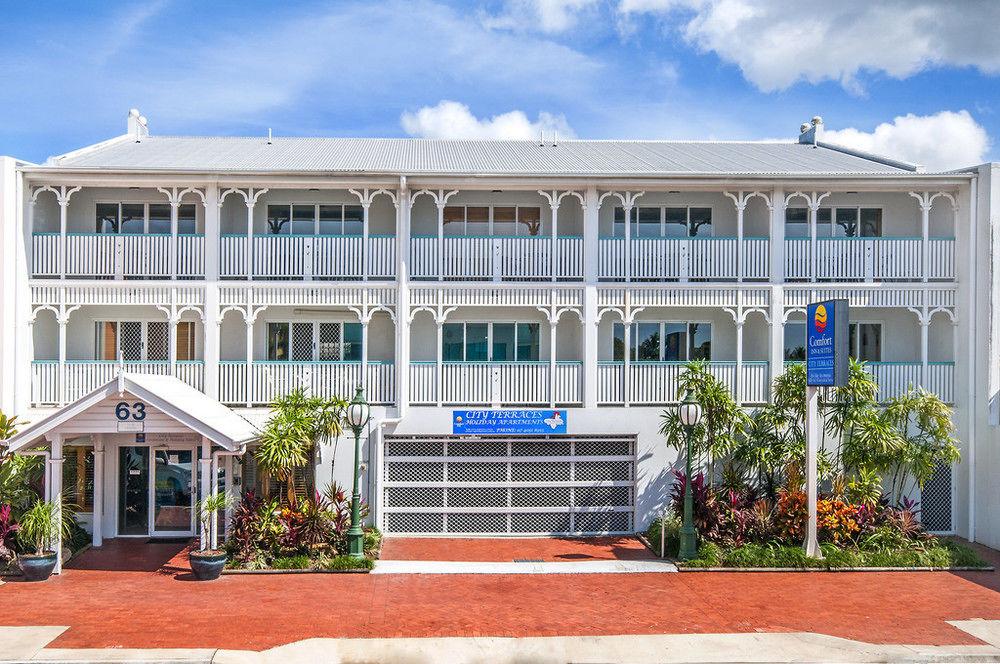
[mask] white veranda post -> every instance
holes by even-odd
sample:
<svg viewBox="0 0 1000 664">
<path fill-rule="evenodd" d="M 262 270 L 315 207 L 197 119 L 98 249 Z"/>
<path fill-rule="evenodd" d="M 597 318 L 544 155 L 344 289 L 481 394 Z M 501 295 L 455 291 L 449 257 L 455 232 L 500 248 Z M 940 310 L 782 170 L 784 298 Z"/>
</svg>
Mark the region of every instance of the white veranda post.
<svg viewBox="0 0 1000 664">
<path fill-rule="evenodd" d="M 804 542 L 805 554 L 811 557 L 821 558 L 822 554 L 818 543 L 817 530 L 818 449 L 822 434 L 819 413 L 819 387 L 807 386 L 806 391 L 806 480 L 807 506 L 807 530 Z"/>
</svg>

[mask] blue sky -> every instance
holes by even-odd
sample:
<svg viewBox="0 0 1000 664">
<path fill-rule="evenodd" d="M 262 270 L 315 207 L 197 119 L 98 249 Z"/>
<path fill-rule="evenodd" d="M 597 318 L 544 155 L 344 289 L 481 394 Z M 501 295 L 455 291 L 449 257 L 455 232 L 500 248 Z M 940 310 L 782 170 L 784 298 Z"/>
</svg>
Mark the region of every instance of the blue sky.
<svg viewBox="0 0 1000 664">
<path fill-rule="evenodd" d="M 1000 134 L 1000 3 L 974 0 L 960 2 L 843 0 L 817 13 L 818 3 L 771 0 L 540 0 L 259 3 L 157 0 L 140 4 L 50 2 L 9 5 L 0 33 L 0 152 L 35 161 L 120 134 L 129 108 L 140 107 L 154 134 L 264 135 L 270 126 L 277 135 L 515 137 L 534 138 L 542 130 L 583 138 L 745 139 L 795 138 L 800 123 L 822 114 L 830 139 L 944 169 L 1000 157 L 995 140 Z"/>
</svg>

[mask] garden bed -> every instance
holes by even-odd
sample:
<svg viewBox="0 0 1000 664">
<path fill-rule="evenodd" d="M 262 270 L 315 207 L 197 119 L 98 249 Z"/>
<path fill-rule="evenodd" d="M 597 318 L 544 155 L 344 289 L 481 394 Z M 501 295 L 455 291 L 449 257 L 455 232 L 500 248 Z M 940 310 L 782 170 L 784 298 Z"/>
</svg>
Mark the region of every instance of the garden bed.
<svg viewBox="0 0 1000 664">
<path fill-rule="evenodd" d="M 222 573 L 237 575 L 244 574 L 293 574 L 324 573 L 340 573 L 367 574 L 375 567 L 375 558 L 371 557 L 356 559 L 349 556 L 323 557 L 318 558 L 303 555 L 274 559 L 270 567 L 258 569 L 248 569 L 228 567 Z"/>
</svg>

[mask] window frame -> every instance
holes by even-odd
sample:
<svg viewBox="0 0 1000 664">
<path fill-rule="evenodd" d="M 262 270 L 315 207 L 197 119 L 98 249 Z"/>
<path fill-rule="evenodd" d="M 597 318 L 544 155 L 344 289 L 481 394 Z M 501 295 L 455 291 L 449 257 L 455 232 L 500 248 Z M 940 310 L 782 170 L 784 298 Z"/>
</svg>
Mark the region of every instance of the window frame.
<svg viewBox="0 0 1000 664">
<path fill-rule="evenodd" d="M 711 203 L 704 204 L 673 204 L 651 205 L 636 205 L 631 209 L 635 217 L 630 223 L 632 227 L 631 238 L 664 239 L 670 239 L 674 240 L 708 238 L 716 237 L 716 205 Z M 659 209 L 659 234 L 655 236 L 645 235 L 639 235 L 639 208 L 654 209 Z M 666 209 L 685 209 L 685 219 L 686 235 L 682 236 L 667 235 Z M 710 223 L 711 233 L 707 235 L 692 235 L 691 220 L 691 209 L 708 209 L 710 213 Z M 611 232 L 611 238 L 624 238 L 624 222 L 617 221 L 617 215 L 620 210 L 624 217 L 624 207 L 619 205 L 614 207 L 611 220 L 612 227 Z M 622 234 L 618 234 L 618 227 L 622 226 Z"/>
<path fill-rule="evenodd" d="M 692 325 L 708 325 L 710 330 L 709 336 L 710 350 L 715 347 L 715 326 L 712 320 L 667 320 L 643 320 L 631 322 L 632 332 L 629 337 L 633 348 L 627 349 L 630 351 L 634 349 L 636 353 L 630 353 L 629 363 L 683 363 L 692 362 L 691 353 Z M 636 332 L 639 324 L 658 324 L 660 337 L 659 344 L 659 360 L 638 360 L 638 338 Z M 670 324 L 682 324 L 686 326 L 684 347 L 685 359 L 681 360 L 664 360 L 666 344 L 666 326 Z M 624 324 L 620 321 L 612 321 L 612 361 L 623 363 L 624 359 L 616 359 L 614 344 L 616 339 L 615 332 L 618 326 L 622 326 L 624 333 Z M 711 356 L 707 361 L 712 362 Z"/>
<path fill-rule="evenodd" d="M 542 337 L 541 323 L 534 321 L 509 320 L 505 319 L 488 321 L 476 320 L 450 321 L 443 325 L 462 325 L 462 360 L 444 360 L 444 340 L 443 335 L 439 352 L 443 363 L 467 363 L 474 362 L 497 363 L 527 363 L 542 362 Z M 497 360 L 493 359 L 494 324 L 514 326 L 513 346 L 514 360 Z M 487 360 L 468 360 L 468 339 L 467 328 L 469 324 L 476 325 L 487 325 L 487 336 L 486 340 L 487 352 Z M 538 350 L 537 359 L 519 359 L 518 325 L 532 325 L 538 327 Z"/>
<path fill-rule="evenodd" d="M 330 201 L 324 202 L 310 201 L 283 202 L 269 201 L 265 203 L 264 215 L 265 231 L 264 235 L 268 237 L 282 236 L 287 237 L 363 237 L 364 213 L 363 205 L 359 202 Z M 339 221 L 340 233 L 319 233 L 321 221 L 320 207 L 337 207 L 341 207 Z M 291 233 L 294 223 L 294 207 L 313 206 L 312 233 Z M 289 218 L 287 224 L 288 231 L 271 232 L 270 219 L 270 211 L 271 207 L 289 207 Z M 361 213 L 362 233 L 344 233 L 345 227 L 348 222 L 346 212 L 347 207 L 359 208 Z M 349 223 L 354 223 L 353 218 Z M 337 222 L 324 222 L 328 223 L 339 223 Z"/>
<path fill-rule="evenodd" d="M 364 326 L 358 321 L 346 320 L 325 320 L 317 319 L 301 320 L 281 318 L 269 318 L 264 320 L 265 326 L 265 352 L 267 356 L 264 361 L 280 363 L 319 363 L 323 364 L 332 363 L 360 363 L 365 341 L 365 333 Z M 333 324 L 341 326 L 339 345 L 340 360 L 320 360 L 320 326 L 324 324 Z M 293 360 L 293 325 L 312 325 L 312 336 L 311 360 Z M 286 325 L 288 329 L 287 341 L 288 345 L 287 359 L 272 359 L 270 351 L 271 325 Z M 346 325 L 357 325 L 361 331 L 361 351 L 357 360 L 345 360 L 345 350 L 348 346 L 346 339 Z"/>
<path fill-rule="evenodd" d="M 146 199 L 133 201 L 123 200 L 99 200 L 94 200 L 94 226 L 96 234 L 103 235 L 138 235 L 171 236 L 171 232 L 161 233 L 153 233 L 149 232 L 150 218 L 150 205 L 164 205 L 169 207 L 170 203 L 159 200 L 150 200 Z M 178 207 L 178 236 L 191 235 L 200 235 L 197 230 L 198 222 L 197 203 L 182 203 Z M 122 205 L 142 205 L 144 210 L 143 221 L 143 229 L 142 233 L 126 232 L 121 231 Z M 111 232 L 102 231 L 98 211 L 99 205 L 117 205 L 116 229 Z M 194 231 L 190 233 L 180 231 L 179 225 L 182 218 L 181 209 L 187 207 L 193 211 Z"/>
<path fill-rule="evenodd" d="M 826 222 L 821 223 L 817 219 L 817 239 L 841 239 L 854 240 L 877 239 L 887 237 L 884 233 L 885 219 L 885 205 L 832 205 L 830 206 L 820 206 L 817 211 L 830 210 L 829 234 L 822 234 L 821 227 L 827 226 Z M 880 234 L 876 236 L 857 235 L 853 236 L 840 236 L 833 234 L 837 224 L 836 219 L 838 210 L 849 210 L 854 209 L 857 214 L 858 231 L 861 229 L 861 216 L 862 210 L 878 210 L 880 218 Z M 809 228 L 810 215 L 808 206 L 794 205 L 786 207 L 784 224 L 786 232 L 788 225 L 788 209 L 806 210 L 806 235 L 785 236 L 789 239 L 810 239 Z"/>
<path fill-rule="evenodd" d="M 487 237 L 492 238 L 522 237 L 529 238 L 533 237 L 540 238 L 547 237 L 544 231 L 544 208 L 541 204 L 535 205 L 526 205 L 514 204 L 510 205 L 492 204 L 457 204 L 453 205 L 446 205 L 444 209 L 462 209 L 462 235 L 445 235 L 445 237 L 485 237 L 480 234 L 470 235 L 468 231 L 469 218 L 468 213 L 468 208 L 488 208 L 488 214 Z M 514 219 L 515 231 L 520 231 L 520 209 L 537 209 L 539 214 L 539 233 L 535 235 L 521 234 L 517 232 L 512 235 L 497 235 L 494 226 L 495 208 L 514 208 Z M 473 223 L 481 223 L 480 220 Z"/>
<path fill-rule="evenodd" d="M 118 362 L 169 362 L 170 354 L 170 340 L 169 321 L 153 318 L 137 318 L 119 319 L 95 318 L 90 320 L 94 326 L 94 356 L 97 361 Z M 121 325 L 131 323 L 141 325 L 140 336 L 140 360 L 124 360 L 122 354 L 122 340 Z M 149 359 L 149 328 L 151 324 L 166 324 L 167 357 L 163 359 Z M 107 359 L 103 357 L 105 326 L 108 322 L 115 325 L 115 359 Z M 178 325 L 183 324 L 191 324 L 190 347 L 192 357 L 196 355 L 197 345 L 195 321 L 178 321 Z M 176 335 L 175 344 L 179 341 L 181 335 Z M 180 354 L 175 347 L 175 357 Z M 178 360 L 178 362 L 201 360 Z"/>
</svg>

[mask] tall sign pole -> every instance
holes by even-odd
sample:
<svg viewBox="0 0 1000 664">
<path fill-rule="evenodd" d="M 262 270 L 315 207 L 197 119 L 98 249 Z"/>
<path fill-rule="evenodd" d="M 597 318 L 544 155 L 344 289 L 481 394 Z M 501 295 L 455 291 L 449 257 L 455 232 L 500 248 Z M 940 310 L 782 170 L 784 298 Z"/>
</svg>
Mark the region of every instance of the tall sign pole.
<svg viewBox="0 0 1000 664">
<path fill-rule="evenodd" d="M 819 416 L 819 390 L 823 387 L 839 387 L 847 384 L 849 367 L 849 306 L 847 300 L 840 299 L 811 303 L 807 308 L 806 368 L 807 372 L 805 429 L 806 441 L 806 483 L 808 518 L 804 547 L 807 556 L 821 558 L 822 554 L 818 542 L 817 500 L 818 496 L 818 451 L 822 436 L 822 423 Z"/>
</svg>

